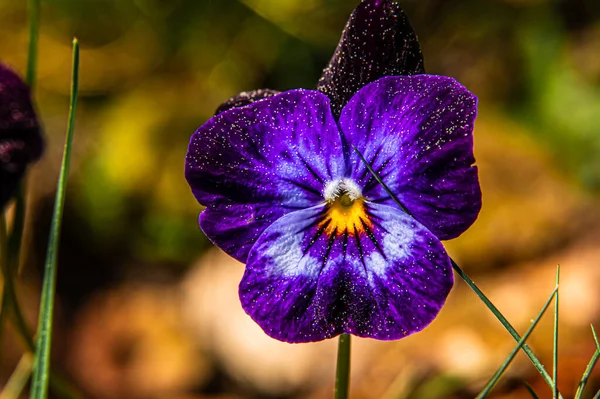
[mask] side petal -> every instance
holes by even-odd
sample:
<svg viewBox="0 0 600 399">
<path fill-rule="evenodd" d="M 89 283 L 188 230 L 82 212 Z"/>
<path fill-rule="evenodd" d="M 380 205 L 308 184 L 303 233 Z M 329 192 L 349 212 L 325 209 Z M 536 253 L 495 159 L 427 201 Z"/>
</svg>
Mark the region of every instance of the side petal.
<svg viewBox="0 0 600 399">
<path fill-rule="evenodd" d="M 477 98 L 452 78 L 429 75 L 406 77 L 387 77 L 370 84 L 359 91 L 344 109 L 340 118 L 340 125 L 347 140 L 359 150 L 386 184 L 415 218 L 442 240 L 454 238 L 463 233 L 476 219 L 481 207 L 481 194 L 473 151 L 473 128 L 477 110 Z M 363 194 L 372 201 L 394 206 L 394 202 L 376 181 L 354 151 L 350 156 L 354 178 L 363 189 Z"/>
<path fill-rule="evenodd" d="M 208 238 L 236 259 L 245 262 L 249 250 L 263 230 L 274 221 L 292 210 L 309 207 L 323 200 L 322 191 L 326 182 L 342 174 L 345 167 L 339 132 L 330 111 L 328 98 L 317 91 L 293 90 L 238 108 L 231 109 L 212 118 L 197 130 L 191 138 L 186 159 L 185 176 L 197 200 L 207 207 L 200 217 L 200 225 Z"/>
<path fill-rule="evenodd" d="M 438 239 L 429 231 L 404 213 L 385 205 L 367 204 L 368 214 L 365 225 L 340 234 L 327 233 L 327 228 L 322 224 L 327 210 L 326 206 L 319 206 L 285 215 L 265 230 L 251 251 L 239 291 L 242 307 L 271 337 L 288 342 L 306 342 L 323 340 L 344 333 L 384 340 L 399 339 L 423 329 L 434 319 L 443 305 L 453 283 L 453 275 L 448 256 Z"/>
<path fill-rule="evenodd" d="M 242 92 L 226 101 L 218 107 L 215 113 L 215 116 L 225 111 L 230 109 L 248 105 L 256 101 L 266 98 L 271 97 L 279 93 L 278 91 L 270 89 L 260 89 L 255 91 Z"/>
<path fill-rule="evenodd" d="M 408 75 L 424 73 L 424 63 L 417 37 L 407 17 L 399 5 L 394 0 L 364 0 L 352 13 L 343 32 L 339 43 L 329 64 L 324 70 L 317 88 L 330 98 L 334 115 L 338 117 L 342 109 L 354 94 L 365 85 L 385 76 L 396 75 Z"/>
</svg>

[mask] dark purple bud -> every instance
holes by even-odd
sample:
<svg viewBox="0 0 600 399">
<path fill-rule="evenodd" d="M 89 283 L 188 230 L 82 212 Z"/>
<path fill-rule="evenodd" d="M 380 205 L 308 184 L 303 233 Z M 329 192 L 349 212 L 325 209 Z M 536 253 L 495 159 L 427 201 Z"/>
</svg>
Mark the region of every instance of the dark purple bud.
<svg viewBox="0 0 600 399">
<path fill-rule="evenodd" d="M 43 142 L 39 125 L 31 101 L 29 87 L 11 70 L 0 64 L 0 211 L 14 194 L 25 171 L 28 164 L 36 160 L 41 156 L 43 149 Z"/>
<path fill-rule="evenodd" d="M 261 89 L 247 92 L 243 92 L 231 98 L 224 103 L 219 106 L 215 113 L 217 115 L 229 109 L 244 106 L 252 103 L 259 100 L 273 96 L 280 93 L 278 91 L 270 89 Z"/>
<path fill-rule="evenodd" d="M 330 98 L 333 115 L 338 118 L 341 110 L 355 93 L 367 84 L 385 76 L 421 74 L 425 72 L 423 59 L 417 37 L 407 17 L 399 5 L 391 0 L 364 0 L 353 12 L 343 32 L 337 48 L 329 64 L 324 70 L 317 88 Z"/>
</svg>

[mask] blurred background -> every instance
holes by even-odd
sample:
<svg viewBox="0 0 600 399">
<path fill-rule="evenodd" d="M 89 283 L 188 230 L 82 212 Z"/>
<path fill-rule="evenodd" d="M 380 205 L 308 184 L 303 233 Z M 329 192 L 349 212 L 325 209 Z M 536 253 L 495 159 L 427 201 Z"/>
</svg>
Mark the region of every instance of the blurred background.
<svg viewBox="0 0 600 399">
<path fill-rule="evenodd" d="M 18 294 L 31 326 L 35 326 L 46 241 L 67 120 L 72 36 L 81 42 L 81 90 L 60 255 L 53 365 L 89 399 L 149 398 L 330 398 L 333 387 L 336 341 L 292 346 L 271 340 L 243 313 L 236 295 L 244 267 L 212 247 L 197 226 L 198 206 L 182 175 L 189 135 L 210 117 L 219 104 L 241 91 L 267 87 L 279 90 L 314 87 L 335 48 L 345 23 L 357 0 L 43 0 L 38 83 L 34 94 L 48 144 L 44 158 L 31 169 L 26 251 Z M 571 397 L 595 347 L 589 325 L 600 321 L 600 3 L 595 0 L 403 0 L 402 4 L 419 36 L 428 73 L 454 76 L 480 98 L 475 150 L 485 200 L 477 223 L 459 238 L 446 244 L 449 251 L 521 333 L 526 329 L 554 287 L 555 265 L 562 265 L 559 386 L 565 398 Z M 507 333 L 462 281 L 458 281 L 447 304 L 433 324 L 423 332 L 395 343 L 354 339 L 352 398 L 397 399 L 471 398 L 479 391 L 515 344 Z M 0 6 L 0 59 L 24 75 L 27 37 L 25 2 L 1 1 Z M 495 398 L 528 398 L 522 380 L 530 382 L 543 399 L 551 393 L 526 358 L 520 355 L 495 391 Z M 7 381 L 23 351 L 9 326 L 1 346 L 0 381 Z M 550 371 L 552 351 L 552 321 L 548 314 L 529 342 Z M 600 388 L 600 370 L 589 380 L 589 398 Z"/>
</svg>

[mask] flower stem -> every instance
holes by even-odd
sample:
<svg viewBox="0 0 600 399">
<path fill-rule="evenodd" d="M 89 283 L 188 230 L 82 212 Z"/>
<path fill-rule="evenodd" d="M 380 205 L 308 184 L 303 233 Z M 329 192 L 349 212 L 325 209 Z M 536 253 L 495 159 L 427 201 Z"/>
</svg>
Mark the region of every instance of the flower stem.
<svg viewBox="0 0 600 399">
<path fill-rule="evenodd" d="M 348 397 L 350 374 L 351 337 L 349 334 L 340 334 L 338 344 L 337 366 L 336 371 L 335 390 L 334 399 L 347 399 Z"/>
</svg>

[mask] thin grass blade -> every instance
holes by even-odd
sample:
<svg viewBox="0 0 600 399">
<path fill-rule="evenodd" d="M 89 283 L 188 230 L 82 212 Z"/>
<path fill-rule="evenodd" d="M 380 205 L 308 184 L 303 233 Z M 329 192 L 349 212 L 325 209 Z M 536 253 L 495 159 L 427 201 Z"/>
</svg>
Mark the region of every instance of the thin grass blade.
<svg viewBox="0 0 600 399">
<path fill-rule="evenodd" d="M 496 317 L 517 343 L 521 338 L 515 329 L 496 307 L 459 266 L 451 259 L 452 266 L 456 272 L 475 293 Z M 552 378 L 546 370 L 543 365 L 527 344 L 523 344 L 522 348 L 551 390 L 554 391 L 554 383 Z"/>
<path fill-rule="evenodd" d="M 39 34 L 40 12 L 40 6 L 41 0 L 28 0 L 28 18 L 29 32 L 28 57 L 26 75 L 26 80 L 29 86 L 31 87 L 35 86 L 37 73 L 37 65 L 38 43 Z"/>
<path fill-rule="evenodd" d="M 531 386 L 530 384 L 525 381 L 523 381 L 523 383 L 525 387 L 529 393 L 532 397 L 534 399 L 539 399 L 539 397 Z"/>
<path fill-rule="evenodd" d="M 17 300 L 14 284 L 9 265 L 7 244 L 6 223 L 4 215 L 0 212 L 0 263 L 5 285 L 4 290 L 6 301 L 2 303 L 2 318 L 6 313 L 10 313 L 13 319 L 17 334 L 22 341 L 26 351 L 32 354 L 35 350 L 35 344 L 30 330 L 26 322 Z M 54 393 L 58 398 L 67 399 L 77 399 L 81 398 L 80 394 L 67 382 L 52 372 L 50 375 L 50 384 Z"/>
<path fill-rule="evenodd" d="M 30 399 L 47 399 L 50 365 L 50 350 L 52 334 L 52 320 L 54 303 L 56 280 L 57 257 L 66 190 L 74 130 L 74 121 L 78 94 L 79 54 L 79 42 L 74 38 L 73 43 L 73 62 L 71 86 L 70 107 L 68 120 L 67 133 L 62 163 L 58 182 L 54 209 L 46 258 L 39 322 L 32 381 L 32 386 L 30 394 Z"/>
<path fill-rule="evenodd" d="M 21 245 L 25 223 L 26 209 L 26 176 L 23 176 L 16 193 L 16 196 L 13 224 L 8 237 L 7 252 L 7 260 L 13 273 L 17 272 L 20 262 L 20 253 Z M 28 5 L 28 22 L 29 38 L 26 77 L 26 82 L 32 90 L 36 80 L 40 13 L 40 0 L 29 0 Z M 9 294 L 3 289 L 2 298 L 2 306 L 0 309 L 0 330 L 2 330 L 4 323 L 5 313 L 11 308 Z"/>
<path fill-rule="evenodd" d="M 2 253 L 1 266 L 2 274 L 4 282 L 3 303 L 2 308 L 10 312 L 19 336 L 23 341 L 27 348 L 33 348 L 34 344 L 28 329 L 26 322 L 18 304 L 17 298 L 14 285 L 14 274 L 11 266 L 9 245 L 8 241 L 5 216 L 0 213 L 0 252 Z"/>
<path fill-rule="evenodd" d="M 4 215 L 1 211 L 0 214 L 0 270 L 2 270 L 3 279 L 2 284 L 2 303 L 0 309 L 0 341 L 3 335 L 4 327 L 3 329 L 5 315 L 8 308 L 6 298 L 6 291 L 5 284 L 4 280 L 6 279 L 5 273 L 8 268 L 8 241 L 6 223 Z"/>
<path fill-rule="evenodd" d="M 558 339 L 559 317 L 559 294 L 558 289 L 560 277 L 560 265 L 557 265 L 556 276 L 556 281 L 555 279 L 557 289 L 555 297 L 554 316 L 553 344 L 553 380 L 554 382 L 553 399 L 558 399 L 558 387 L 557 383 L 558 371 Z"/>
<path fill-rule="evenodd" d="M 496 307 L 459 266 L 454 260 L 450 259 L 454 270 L 476 294 L 500 322 L 517 343 L 522 338 L 514 328 Z M 552 378 L 534 353 L 527 344 L 523 344 L 522 348 L 551 390 L 554 392 L 554 383 Z M 406 208 L 399 200 L 395 194 L 391 191 L 378 175 L 356 147 L 352 146 L 355 151 L 358 155 L 369 171 L 390 196 L 397 205 L 409 215 L 410 214 Z M 559 392 L 559 399 L 561 397 Z"/>
<path fill-rule="evenodd" d="M 4 388 L 0 394 L 0 399 L 18 399 L 31 375 L 33 359 L 31 353 L 25 353 L 21 358 L 15 370 L 4 387 Z"/>
<path fill-rule="evenodd" d="M 591 326 L 593 335 L 596 342 L 596 348 L 586 368 L 578 385 L 574 399 L 581 399 L 589 378 L 595 366 L 600 358 L 600 346 L 597 340 L 597 336 L 593 326 Z"/>
<path fill-rule="evenodd" d="M 29 34 L 28 51 L 26 71 L 26 82 L 32 91 L 36 83 L 37 71 L 38 47 L 40 16 L 40 10 L 41 0 L 28 0 L 28 28 Z M 25 223 L 26 209 L 26 175 L 20 183 L 16 196 L 14 221 L 11 230 L 9 240 L 9 256 L 12 268 L 15 272 L 19 266 L 20 250 Z"/>
<path fill-rule="evenodd" d="M 521 348 L 527 339 L 533 331 L 548 308 L 558 292 L 558 287 L 556 287 L 530 326 L 514 348 L 510 353 L 504 362 L 492 377 L 488 383 L 477 397 L 477 399 L 483 399 L 489 394 Z"/>
<path fill-rule="evenodd" d="M 582 398 L 582 396 L 590 376 L 595 366 L 600 358 L 600 350 L 596 349 L 585 370 L 580 381 L 574 398 L 578 399 Z"/>
<path fill-rule="evenodd" d="M 381 178 L 355 146 L 352 147 L 356 152 L 369 171 L 380 185 L 381 185 L 388 194 L 401 209 L 407 214 L 413 216 L 408 210 L 399 200 L 395 195 L 383 181 Z"/>
</svg>

